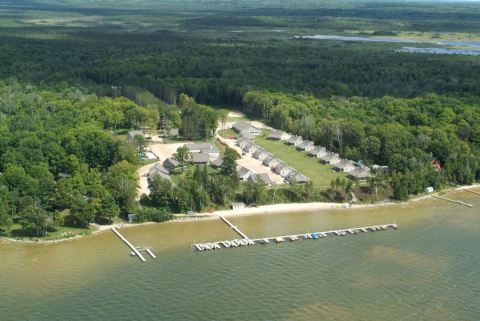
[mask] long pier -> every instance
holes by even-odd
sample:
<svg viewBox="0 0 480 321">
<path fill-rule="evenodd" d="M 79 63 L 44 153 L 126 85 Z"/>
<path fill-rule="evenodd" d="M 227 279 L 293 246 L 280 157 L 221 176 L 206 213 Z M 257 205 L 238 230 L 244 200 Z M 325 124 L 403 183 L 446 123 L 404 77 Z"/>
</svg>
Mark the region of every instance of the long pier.
<svg viewBox="0 0 480 321">
<path fill-rule="evenodd" d="M 111 227 L 111 229 L 126 245 L 130 247 L 137 257 L 139 257 L 142 262 L 146 262 L 146 260 L 142 255 L 139 250 L 130 243 L 115 227 Z"/>
<path fill-rule="evenodd" d="M 469 207 L 473 207 L 473 205 L 471 204 L 466 203 L 462 201 L 456 200 L 454 200 L 440 196 L 436 195 L 431 195 L 432 197 L 443 200 L 454 203 L 462 205 Z"/>
<path fill-rule="evenodd" d="M 463 190 L 477 195 L 480 195 L 480 193 L 475 191 L 473 191 L 469 189 L 464 188 Z"/>
<path fill-rule="evenodd" d="M 223 216 L 221 215 L 218 216 L 229 226 L 242 237 L 245 239 L 249 239 L 248 236 L 243 233 L 239 228 L 234 225 Z"/>
<path fill-rule="evenodd" d="M 342 236 L 379 231 L 385 231 L 389 229 L 397 229 L 398 225 L 394 223 L 392 224 L 376 225 L 363 227 L 359 227 L 336 230 L 299 234 L 251 239 L 247 238 L 207 243 L 199 243 L 193 244 L 193 249 L 200 251 L 205 251 L 226 248 L 232 248 L 255 245 L 268 244 L 272 242 L 280 243 L 286 241 L 296 241 L 300 239 L 317 239 L 332 236 Z"/>
</svg>

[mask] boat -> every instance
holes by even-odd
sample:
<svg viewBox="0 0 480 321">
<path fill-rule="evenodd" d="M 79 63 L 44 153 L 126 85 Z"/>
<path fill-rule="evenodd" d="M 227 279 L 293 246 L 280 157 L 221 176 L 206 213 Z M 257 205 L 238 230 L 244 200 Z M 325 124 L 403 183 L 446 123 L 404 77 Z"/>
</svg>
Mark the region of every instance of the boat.
<svg viewBox="0 0 480 321">
<path fill-rule="evenodd" d="M 319 233 L 312 233 L 311 236 L 313 239 L 318 239 L 319 237 Z"/>
<path fill-rule="evenodd" d="M 262 240 L 263 242 L 263 244 L 267 244 L 270 243 L 270 240 L 266 238 Z"/>
<path fill-rule="evenodd" d="M 278 243 L 284 242 L 284 239 L 280 237 L 277 237 L 276 240 L 277 244 Z"/>
<path fill-rule="evenodd" d="M 130 254 L 132 256 L 136 256 L 136 253 L 132 251 Z"/>
<path fill-rule="evenodd" d="M 290 241 L 294 241 L 298 240 L 298 237 L 296 236 L 291 236 L 289 237 Z"/>
</svg>

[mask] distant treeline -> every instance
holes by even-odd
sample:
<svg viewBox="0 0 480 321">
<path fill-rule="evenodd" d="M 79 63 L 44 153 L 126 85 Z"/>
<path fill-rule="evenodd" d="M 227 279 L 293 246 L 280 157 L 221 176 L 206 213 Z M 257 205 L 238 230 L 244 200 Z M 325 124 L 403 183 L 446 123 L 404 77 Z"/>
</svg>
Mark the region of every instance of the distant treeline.
<svg viewBox="0 0 480 321">
<path fill-rule="evenodd" d="M 344 96 L 348 97 L 357 96 L 380 97 L 387 95 L 397 97 L 413 97 L 430 93 L 461 96 L 480 96 L 480 65 L 475 57 L 396 53 L 392 50 L 399 45 L 326 42 L 297 40 L 261 42 L 252 40 L 199 38 L 168 32 L 129 34 L 78 31 L 70 33 L 68 37 L 51 40 L 25 39 L 12 36 L 0 38 L 0 74 L 1 78 L 16 77 L 27 83 L 60 89 L 73 84 L 90 89 L 100 95 L 122 95 L 132 98 L 136 93 L 126 89 L 134 87 L 146 90 L 167 103 L 174 103 L 180 93 L 185 93 L 195 98 L 198 102 L 213 105 L 240 107 L 244 93 L 251 89 L 311 94 L 317 97 Z"/>
</svg>

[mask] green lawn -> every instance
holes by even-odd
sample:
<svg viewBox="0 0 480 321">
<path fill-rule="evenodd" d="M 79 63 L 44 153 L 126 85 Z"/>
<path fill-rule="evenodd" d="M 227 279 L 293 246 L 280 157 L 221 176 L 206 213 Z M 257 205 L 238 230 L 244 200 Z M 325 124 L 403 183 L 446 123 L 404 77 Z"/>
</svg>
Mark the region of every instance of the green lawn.
<svg viewBox="0 0 480 321">
<path fill-rule="evenodd" d="M 278 158 L 308 177 L 313 183 L 315 188 L 325 188 L 330 187 L 330 182 L 338 177 L 342 178 L 346 178 L 346 173 L 341 173 L 333 172 L 331 166 L 321 164 L 318 159 L 309 157 L 305 152 L 297 151 L 294 147 L 286 145 L 283 141 L 273 141 L 267 140 L 265 135 L 256 138 L 255 143 L 276 156 Z"/>
<path fill-rule="evenodd" d="M 224 129 L 219 131 L 218 133 L 221 137 L 226 138 L 237 138 L 238 136 L 238 134 L 231 128 L 227 128 L 229 129 Z"/>
</svg>

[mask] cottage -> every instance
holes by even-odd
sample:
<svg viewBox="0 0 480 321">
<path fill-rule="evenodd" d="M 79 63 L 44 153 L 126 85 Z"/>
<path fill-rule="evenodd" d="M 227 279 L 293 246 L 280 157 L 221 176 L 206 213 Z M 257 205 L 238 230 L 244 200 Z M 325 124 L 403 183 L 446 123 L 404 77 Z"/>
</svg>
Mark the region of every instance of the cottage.
<svg viewBox="0 0 480 321">
<path fill-rule="evenodd" d="M 313 148 L 308 151 L 307 150 L 307 155 L 311 157 L 315 157 L 318 158 L 326 154 L 327 152 L 325 148 L 326 147 L 316 147 L 314 146 Z"/>
<path fill-rule="evenodd" d="M 272 155 L 265 151 L 258 156 L 258 160 L 262 161 L 266 159 L 268 157 Z"/>
<path fill-rule="evenodd" d="M 237 175 L 239 179 L 243 181 L 247 181 L 252 174 L 253 176 L 253 172 L 252 172 L 248 169 L 242 166 L 238 166 L 237 169 Z"/>
<path fill-rule="evenodd" d="M 265 150 L 261 148 L 257 148 L 253 153 L 253 157 L 257 159 L 258 159 L 261 154 L 265 153 Z"/>
<path fill-rule="evenodd" d="M 294 182 L 297 183 L 301 184 L 306 183 L 309 181 L 309 178 L 304 175 L 300 173 L 301 174 L 296 175 L 294 178 Z"/>
<path fill-rule="evenodd" d="M 358 166 L 360 167 L 357 167 L 352 171 L 348 173 L 348 176 L 351 178 L 359 180 L 361 179 L 365 179 L 370 177 L 373 175 L 370 173 L 370 169 L 368 167 L 364 167 Z"/>
<path fill-rule="evenodd" d="M 142 130 L 132 130 L 128 132 L 127 137 L 130 140 L 134 140 L 136 136 L 139 136 L 144 137 L 145 135 L 144 131 Z"/>
<path fill-rule="evenodd" d="M 259 174 L 254 174 L 252 175 L 248 178 L 248 182 L 256 183 L 260 181 L 262 181 L 265 185 L 270 186 L 274 184 L 273 180 L 271 179 L 267 173 L 263 173 Z"/>
<path fill-rule="evenodd" d="M 159 176 L 163 179 L 170 180 L 169 170 L 162 166 L 164 165 L 158 163 L 152 167 L 149 171 L 147 175 L 148 179 L 150 180 L 157 176 Z"/>
<path fill-rule="evenodd" d="M 192 154 L 193 155 L 196 153 L 201 153 L 209 155 L 210 159 L 215 159 L 219 157 L 220 153 L 218 149 L 211 143 L 193 143 L 184 145 Z"/>
<path fill-rule="evenodd" d="M 202 152 L 203 153 L 193 153 L 192 156 L 192 162 L 195 164 L 208 164 L 210 160 L 210 155 Z"/>
<path fill-rule="evenodd" d="M 338 154 L 330 152 L 329 152 L 324 155 L 320 157 L 320 162 L 322 162 L 324 164 L 328 164 L 333 165 L 341 161 L 341 159 Z"/>
<path fill-rule="evenodd" d="M 273 156 L 270 156 L 263 160 L 263 165 L 268 167 L 272 169 L 273 168 L 281 162 Z"/>
<path fill-rule="evenodd" d="M 288 138 L 289 136 L 285 132 L 276 130 L 272 130 L 267 138 L 269 140 L 276 140 L 274 141 L 284 140 Z"/>
<path fill-rule="evenodd" d="M 346 172 L 347 173 L 353 171 L 356 167 L 354 162 L 349 160 L 344 159 L 334 165 L 333 169 L 336 171 L 342 172 Z"/>
<path fill-rule="evenodd" d="M 274 172 L 284 178 L 286 178 L 292 170 L 287 164 L 283 163 L 279 163 L 278 165 L 274 167 Z"/>
<path fill-rule="evenodd" d="M 252 144 L 248 146 L 244 152 L 246 153 L 253 154 L 258 150 L 260 149 L 259 147 L 254 144 Z"/>
<path fill-rule="evenodd" d="M 240 134 L 249 134 L 255 136 L 261 135 L 262 133 L 262 131 L 254 126 L 247 122 L 239 122 L 235 124 L 232 127 L 233 130 Z"/>
<path fill-rule="evenodd" d="M 237 138 L 236 145 L 239 147 L 243 150 L 244 147 L 252 143 L 247 139 L 243 137 L 240 137 L 238 140 Z"/>
<path fill-rule="evenodd" d="M 180 167 L 180 163 L 175 159 L 171 157 L 169 158 L 167 158 L 163 163 L 163 167 L 169 170 L 170 171 L 172 171 L 179 167 Z"/>
<path fill-rule="evenodd" d="M 299 144 L 296 147 L 297 150 L 306 151 L 308 151 L 307 152 L 315 147 L 313 142 L 311 141 L 304 140 Z"/>
<path fill-rule="evenodd" d="M 293 146 L 296 146 L 302 143 L 303 141 L 302 137 L 300 136 L 296 136 L 294 135 L 285 141 L 285 144 Z"/>
</svg>

